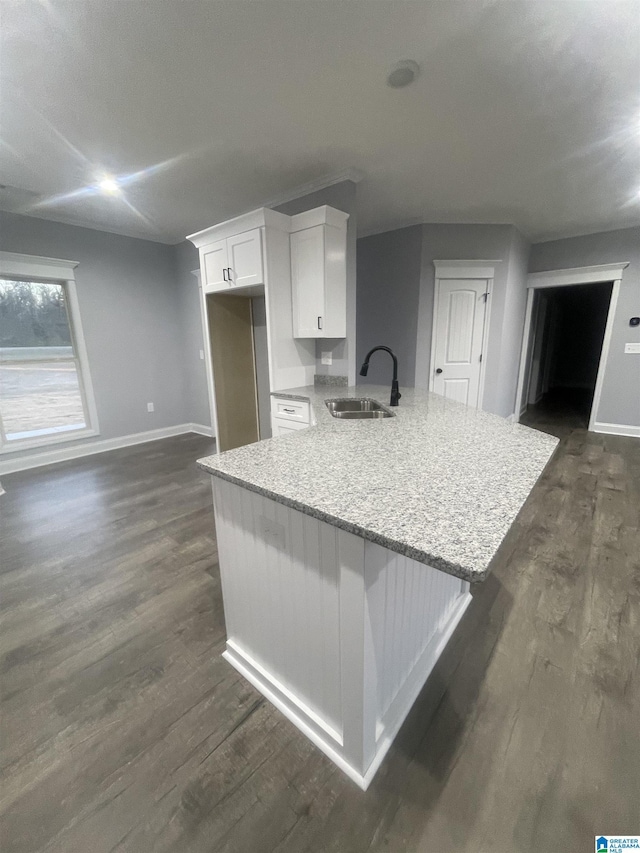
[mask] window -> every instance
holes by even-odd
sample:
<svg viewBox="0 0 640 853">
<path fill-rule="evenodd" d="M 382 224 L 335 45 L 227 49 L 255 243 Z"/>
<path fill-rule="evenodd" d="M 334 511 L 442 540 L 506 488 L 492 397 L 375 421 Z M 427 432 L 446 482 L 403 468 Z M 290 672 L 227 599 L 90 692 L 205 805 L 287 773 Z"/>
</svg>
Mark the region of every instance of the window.
<svg viewBox="0 0 640 853">
<path fill-rule="evenodd" d="M 73 267 L 71 263 L 0 253 L 0 448 L 3 452 L 73 439 L 95 433 L 97 426 L 88 370 L 75 297 Z"/>
</svg>

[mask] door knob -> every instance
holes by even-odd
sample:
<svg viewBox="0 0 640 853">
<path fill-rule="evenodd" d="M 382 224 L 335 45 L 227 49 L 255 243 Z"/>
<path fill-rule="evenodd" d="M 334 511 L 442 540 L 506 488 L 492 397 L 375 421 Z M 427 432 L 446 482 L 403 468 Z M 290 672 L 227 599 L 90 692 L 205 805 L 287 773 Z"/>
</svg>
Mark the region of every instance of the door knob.
<svg viewBox="0 0 640 853">
<path fill-rule="evenodd" d="M 440 374 L 444 371 L 440 368 L 437 368 L 435 372 L 437 373 L 435 374 Z"/>
</svg>

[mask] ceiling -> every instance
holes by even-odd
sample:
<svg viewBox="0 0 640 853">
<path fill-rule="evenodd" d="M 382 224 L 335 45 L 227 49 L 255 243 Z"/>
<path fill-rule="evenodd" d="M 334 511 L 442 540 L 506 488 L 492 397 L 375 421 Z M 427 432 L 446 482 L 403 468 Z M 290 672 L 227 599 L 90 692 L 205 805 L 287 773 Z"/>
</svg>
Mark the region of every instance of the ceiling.
<svg viewBox="0 0 640 853">
<path fill-rule="evenodd" d="M 421 0 L 263 0 L 222 2 L 194 0 L 0 0 L 2 19 L 0 208 L 172 243 L 190 233 L 256 207 L 300 194 L 299 190 L 355 169 L 359 173 L 358 222 L 361 235 L 418 222 L 514 223 L 533 241 L 640 224 L 640 2 L 636 0 L 504 0 Z M 407 89 L 391 89 L 384 81 L 394 63 L 407 57 L 420 63 L 420 77 Z M 133 176 L 119 197 L 107 197 L 86 191 L 100 172 Z"/>
</svg>

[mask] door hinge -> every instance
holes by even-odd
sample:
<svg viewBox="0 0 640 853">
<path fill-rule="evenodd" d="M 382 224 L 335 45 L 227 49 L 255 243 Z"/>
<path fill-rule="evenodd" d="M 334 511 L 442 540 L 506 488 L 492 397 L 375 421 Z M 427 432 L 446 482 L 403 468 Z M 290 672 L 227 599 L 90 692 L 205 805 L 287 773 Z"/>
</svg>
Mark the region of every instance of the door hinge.
<svg viewBox="0 0 640 853">
<path fill-rule="evenodd" d="M 482 352 L 479 357 L 479 362 L 482 362 L 482 357 L 483 359 Z"/>
</svg>

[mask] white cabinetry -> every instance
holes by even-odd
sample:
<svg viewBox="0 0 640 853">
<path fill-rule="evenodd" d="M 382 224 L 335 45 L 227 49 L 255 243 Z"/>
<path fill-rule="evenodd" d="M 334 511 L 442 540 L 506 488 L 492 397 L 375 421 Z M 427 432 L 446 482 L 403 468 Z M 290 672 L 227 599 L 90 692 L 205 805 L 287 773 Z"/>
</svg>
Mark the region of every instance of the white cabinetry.
<svg viewBox="0 0 640 853">
<path fill-rule="evenodd" d="M 290 236 L 292 282 L 294 338 L 340 338 L 346 336 L 346 222 L 349 215 L 325 206 L 292 217 L 292 232 Z"/>
<path fill-rule="evenodd" d="M 272 435 L 276 436 L 307 428 L 310 424 L 310 407 L 307 401 L 292 400 L 287 398 L 282 397 L 272 396 L 271 401 L 271 413 Z"/>
<path fill-rule="evenodd" d="M 187 237 L 198 248 L 200 259 L 201 305 L 206 367 L 213 429 L 218 441 L 218 451 L 245 443 L 246 434 L 236 418 L 238 382 L 242 379 L 247 389 L 251 387 L 251 379 L 245 368 L 249 365 L 257 388 L 257 377 L 266 374 L 263 356 L 258 367 L 253 307 L 245 305 L 243 310 L 231 303 L 264 297 L 264 314 L 260 334 L 265 340 L 270 392 L 312 384 L 316 366 L 316 346 L 313 337 L 345 337 L 346 331 L 346 213 L 325 206 L 293 216 L 262 208 Z M 310 425 L 308 403 L 287 401 L 286 408 L 306 407 L 306 414 L 271 411 L 273 433 L 279 434 Z M 252 325 L 253 353 L 246 345 L 240 354 L 240 336 L 231 334 L 224 317 L 226 311 L 245 329 Z M 252 404 L 247 390 L 244 407 L 260 420 L 258 396 Z M 298 291 L 292 288 L 292 252 Z M 250 336 L 246 335 L 241 340 L 251 342 Z"/>
<path fill-rule="evenodd" d="M 236 235 L 227 239 L 227 248 L 229 264 L 228 274 L 230 287 L 243 287 L 264 284 L 264 275 L 261 242 L 261 232 L 258 228 L 247 232 Z"/>
<path fill-rule="evenodd" d="M 227 274 L 228 265 L 227 240 L 220 240 L 205 247 L 201 251 L 201 268 L 203 285 L 208 292 L 220 290 L 224 290 L 228 289 Z"/>
<path fill-rule="evenodd" d="M 200 248 L 204 287 L 206 292 L 224 291 L 235 288 L 259 285 L 264 283 L 264 271 L 260 228 L 256 228 L 209 244 Z"/>
</svg>

